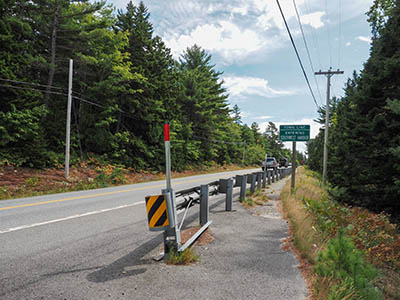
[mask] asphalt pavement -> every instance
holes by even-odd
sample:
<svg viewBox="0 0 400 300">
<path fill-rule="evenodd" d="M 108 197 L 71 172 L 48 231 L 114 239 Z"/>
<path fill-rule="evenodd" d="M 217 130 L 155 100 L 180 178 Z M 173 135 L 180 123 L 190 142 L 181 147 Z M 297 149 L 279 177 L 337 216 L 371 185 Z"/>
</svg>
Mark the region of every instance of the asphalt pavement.
<svg viewBox="0 0 400 300">
<path fill-rule="evenodd" d="M 109 200 L 114 206 L 110 208 L 101 206 L 88 213 L 78 212 L 76 208 L 68 214 L 63 214 L 68 203 L 78 202 L 91 204 L 92 200 L 78 193 L 68 199 L 61 194 L 57 200 L 42 199 L 16 200 L 1 204 L 5 207 L 15 206 L 22 223 L 14 224 L 10 209 L 3 210 L 2 220 L 7 226 L 0 229 L 0 299 L 28 299 L 70 300 L 91 299 L 306 299 L 307 294 L 306 285 L 297 267 L 298 263 L 294 255 L 289 251 L 282 249 L 282 239 L 288 236 L 287 223 L 279 217 L 275 200 L 287 179 L 273 183 L 267 190 L 272 200 L 267 203 L 260 213 L 246 209 L 238 201 L 238 189 L 236 189 L 232 212 L 225 212 L 225 194 L 210 198 L 210 219 L 212 223 L 209 230 L 215 241 L 203 246 L 195 246 L 194 251 L 201 257 L 197 263 L 187 266 L 172 266 L 152 260 L 162 247 L 162 234 L 148 231 L 144 212 L 143 201 L 129 204 L 119 203 L 119 199 L 115 198 L 117 191 L 92 191 L 94 198 L 103 193 L 113 198 L 101 200 L 104 206 Z M 198 223 L 198 205 L 190 209 L 186 226 Z M 43 215 L 38 208 L 48 206 L 52 209 L 58 208 L 56 218 L 50 220 L 48 215 Z M 38 213 L 34 216 L 28 215 L 21 203 L 41 203 L 31 206 Z M 136 194 L 143 189 L 141 185 L 131 188 Z M 24 218 L 29 227 L 22 226 Z"/>
<path fill-rule="evenodd" d="M 265 206 L 250 210 L 242 206 L 236 197 L 232 212 L 225 212 L 224 200 L 215 203 L 210 210 L 210 218 L 213 222 L 210 231 L 215 240 L 210 244 L 195 247 L 195 252 L 200 255 L 200 261 L 194 265 L 186 266 L 171 266 L 160 263 L 149 262 L 148 269 L 144 272 L 134 276 L 135 290 L 125 292 L 129 299 L 273 299 L 279 300 L 290 299 L 307 299 L 307 290 L 305 282 L 297 268 L 298 261 L 292 252 L 282 249 L 282 240 L 288 236 L 288 227 L 286 221 L 283 221 L 277 208 L 277 199 L 287 179 L 271 184 L 266 191 L 270 200 Z M 94 274 L 100 277 L 101 271 Z M 154 250 L 151 255 L 155 254 Z"/>
</svg>

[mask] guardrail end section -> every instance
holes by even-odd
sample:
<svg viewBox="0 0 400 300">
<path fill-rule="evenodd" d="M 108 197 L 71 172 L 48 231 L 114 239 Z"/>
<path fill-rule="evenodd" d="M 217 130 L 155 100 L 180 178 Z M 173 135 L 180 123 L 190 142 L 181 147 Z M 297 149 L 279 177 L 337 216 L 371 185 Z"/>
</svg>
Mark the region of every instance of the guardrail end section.
<svg viewBox="0 0 400 300">
<path fill-rule="evenodd" d="M 182 252 L 183 251 L 191 245 L 206 229 L 211 225 L 212 221 L 209 221 L 201 227 L 185 244 L 178 248 L 178 252 Z"/>
</svg>

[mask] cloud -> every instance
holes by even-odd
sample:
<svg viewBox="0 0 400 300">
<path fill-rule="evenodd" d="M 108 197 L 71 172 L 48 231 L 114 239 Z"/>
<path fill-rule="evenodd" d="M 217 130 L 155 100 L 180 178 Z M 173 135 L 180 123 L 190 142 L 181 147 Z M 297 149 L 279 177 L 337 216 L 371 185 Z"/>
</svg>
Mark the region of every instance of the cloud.
<svg viewBox="0 0 400 300">
<path fill-rule="evenodd" d="M 232 0 L 228 1 L 214 0 L 201 1 L 187 0 L 176 0 L 174 1 L 167 1 L 164 5 L 158 4 L 159 23 L 155 27 L 166 44 L 172 51 L 174 58 L 179 57 L 187 48 L 195 44 L 200 46 L 215 57 L 217 62 L 225 65 L 248 62 L 249 57 L 254 61 L 277 49 L 282 48 L 289 40 L 278 8 L 275 1 L 255 0 Z M 324 13 L 317 11 L 303 16 L 304 23 L 316 28 L 323 26 L 321 19 Z M 283 9 L 288 20 L 295 21 L 296 16 L 292 2 L 285 1 L 281 3 Z M 301 32 L 294 29 L 293 34 L 297 36 Z M 299 6 L 304 4 L 304 0 L 298 0 Z M 168 14 L 168 18 L 161 17 Z"/>
<path fill-rule="evenodd" d="M 231 97 L 245 97 L 251 95 L 255 95 L 264 97 L 269 98 L 286 95 L 291 95 L 295 93 L 292 91 L 286 90 L 277 90 L 270 87 L 268 82 L 266 79 L 255 77 L 224 76 L 225 85 Z"/>
<path fill-rule="evenodd" d="M 258 116 L 260 117 L 255 117 L 255 119 L 264 120 L 270 119 L 274 117 L 270 116 Z"/>
<path fill-rule="evenodd" d="M 227 21 L 220 21 L 215 24 L 209 24 L 199 25 L 192 30 L 187 34 L 175 34 L 169 38 L 165 38 L 165 42 L 168 47 L 172 49 L 175 57 L 180 55 L 186 48 L 196 44 L 200 46 L 207 51 L 216 52 L 222 56 L 226 60 L 230 62 L 240 59 L 249 55 L 253 52 L 260 50 L 266 43 L 264 39 L 256 32 L 250 29 L 243 29 L 231 22 Z"/>
<path fill-rule="evenodd" d="M 319 11 L 304 15 L 300 17 L 302 23 L 310 26 L 316 29 L 318 29 L 324 26 L 324 24 L 321 19 L 325 14 L 325 12 Z"/>
<path fill-rule="evenodd" d="M 247 5 L 243 5 L 245 6 L 237 7 L 233 8 L 232 13 L 235 14 L 239 14 L 243 16 L 247 15 L 249 7 Z"/>
<path fill-rule="evenodd" d="M 359 37 L 354 38 L 364 42 L 366 42 L 370 44 L 371 44 L 372 41 L 371 38 L 363 36 L 357 36 Z"/>
<path fill-rule="evenodd" d="M 351 42 L 348 42 L 344 45 L 347 47 L 351 46 Z"/>
</svg>

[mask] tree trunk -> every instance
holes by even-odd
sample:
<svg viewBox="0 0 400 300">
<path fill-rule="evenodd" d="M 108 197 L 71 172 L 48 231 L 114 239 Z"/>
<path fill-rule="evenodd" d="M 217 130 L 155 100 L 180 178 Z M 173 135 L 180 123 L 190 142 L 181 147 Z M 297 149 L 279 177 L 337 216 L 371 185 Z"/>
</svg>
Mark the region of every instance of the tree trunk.
<svg viewBox="0 0 400 300">
<path fill-rule="evenodd" d="M 53 21 L 53 25 L 51 39 L 51 46 L 50 51 L 51 55 L 50 66 L 49 75 L 46 90 L 45 99 L 44 101 L 46 108 L 49 108 L 49 100 L 51 87 L 53 83 L 56 66 L 56 44 L 57 34 L 59 23 L 59 0 L 57 0 L 56 3 L 55 12 Z"/>
</svg>

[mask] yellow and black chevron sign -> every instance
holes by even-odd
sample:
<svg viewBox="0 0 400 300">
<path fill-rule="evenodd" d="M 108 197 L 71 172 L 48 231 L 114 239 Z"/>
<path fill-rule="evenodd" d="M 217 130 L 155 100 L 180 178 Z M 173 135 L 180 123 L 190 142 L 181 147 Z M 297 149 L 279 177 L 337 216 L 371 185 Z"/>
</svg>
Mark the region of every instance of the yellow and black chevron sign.
<svg viewBox="0 0 400 300">
<path fill-rule="evenodd" d="M 169 225 L 169 221 L 168 214 L 166 199 L 165 195 L 157 195 L 155 196 L 148 196 L 144 199 L 146 199 L 146 206 L 148 218 L 149 230 L 161 230 Z"/>
</svg>

